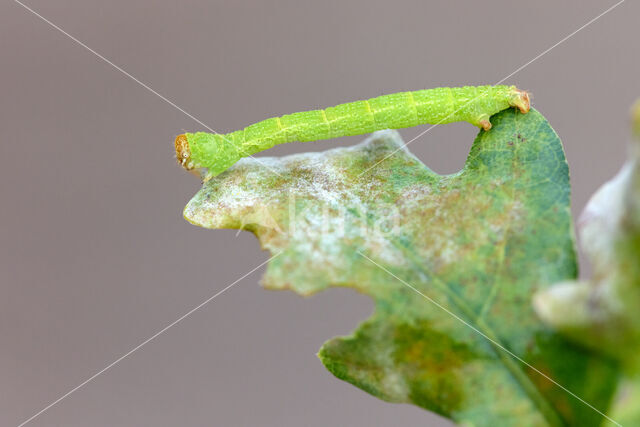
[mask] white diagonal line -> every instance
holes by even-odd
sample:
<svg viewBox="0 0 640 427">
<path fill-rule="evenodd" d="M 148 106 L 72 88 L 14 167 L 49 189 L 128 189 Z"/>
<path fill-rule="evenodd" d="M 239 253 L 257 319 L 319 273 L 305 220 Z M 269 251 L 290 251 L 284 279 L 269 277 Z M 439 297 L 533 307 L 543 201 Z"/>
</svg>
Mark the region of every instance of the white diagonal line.
<svg viewBox="0 0 640 427">
<path fill-rule="evenodd" d="M 586 23 L 559 41 L 539 54 L 535 57 L 526 63 L 521 66 L 511 73 L 494 84 L 495 85 L 501 84 L 506 80 L 522 70 L 532 63 L 552 50 L 559 45 L 563 43 L 570 38 L 608 13 L 613 10 L 626 1 L 627 0 L 620 0 L 619 2 L 613 5 Z"/>
<path fill-rule="evenodd" d="M 25 4 L 18 0 L 14 0 L 14 1 L 33 14 L 84 48 L 134 81 L 169 104 L 201 125 L 212 132 L 217 133 L 216 131 L 194 116 L 185 110 L 132 75 L 81 41 L 35 11 Z"/>
<path fill-rule="evenodd" d="M 215 294 L 160 330 L 123 355 L 70 390 L 29 418 L 20 423 L 18 427 L 22 427 L 60 402 L 117 364 L 121 361 L 129 356 L 139 349 L 165 332 L 201 308 L 245 278 L 261 267 L 281 254 L 283 252 L 279 252 L 257 266 Z"/>
<path fill-rule="evenodd" d="M 263 265 L 280 254 L 278 253 L 214 295 L 179 318 L 92 376 L 65 394 L 19 425 L 21 427 L 25 425 L 91 381 L 169 329 L 230 288 Z M 466 325 L 485 338 L 565 391 L 610 421 L 619 426 L 621 425 L 581 398 L 526 362 L 461 318 L 445 308 L 368 257 L 358 250 L 359 254 L 416 292 Z M 163 100 L 212 132 L 218 134 L 216 131 L 159 93 L 71 35 L 18 0 L 13 0 L 18 4 L 95 55 Z M 606 14 L 622 4 L 626 0 L 621 0 L 558 42 L 535 57 L 495 84 L 499 84 L 514 75 Z M 411 143 L 439 124 L 435 124 L 402 146 L 404 147 Z M 398 151 L 398 149 L 363 172 L 363 174 Z M 267 167 L 272 172 L 279 174 Z M 261 160 L 253 158 L 259 162 Z"/>
<path fill-rule="evenodd" d="M 620 0 L 620 1 L 607 9 L 571 33 L 524 64 L 494 84 L 494 85 L 498 85 L 519 72 L 552 50 L 572 37 L 576 34 L 625 2 L 627 0 Z M 382 159 L 359 174 L 361 176 L 402 149 L 430 131 L 434 128 L 472 102 L 473 102 L 486 95 L 485 93 L 468 101 L 455 111 L 447 116 L 439 122 L 430 126 L 429 127 Z"/>
<path fill-rule="evenodd" d="M 32 9 L 28 6 L 18 0 L 13 1 L 18 4 L 58 31 L 66 36 L 120 72 L 134 81 L 172 106 L 204 127 L 211 132 L 222 137 L 224 141 L 231 143 L 225 135 L 219 133 L 175 103 L 117 65 L 84 43 Z M 250 155 L 247 155 L 257 161 L 259 164 L 275 174 L 282 177 L 282 175 L 265 164 L 261 160 Z"/>
<path fill-rule="evenodd" d="M 511 356 L 560 388 L 608 420 L 620 427 L 623 426 L 609 417 L 589 403 L 584 400 L 530 364 L 503 346 L 503 345 L 489 337 L 475 327 L 428 296 L 416 288 L 394 274 L 390 271 L 367 256 L 358 250 L 356 250 L 357 253 L 382 270 L 399 281 L 403 284 L 435 305 L 480 335 Z"/>
</svg>

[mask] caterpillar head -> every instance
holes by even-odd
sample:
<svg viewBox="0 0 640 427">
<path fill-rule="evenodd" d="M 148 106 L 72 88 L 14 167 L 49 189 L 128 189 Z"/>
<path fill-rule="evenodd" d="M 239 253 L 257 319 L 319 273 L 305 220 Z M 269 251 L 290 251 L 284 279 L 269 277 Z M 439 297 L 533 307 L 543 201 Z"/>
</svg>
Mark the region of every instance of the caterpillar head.
<svg viewBox="0 0 640 427">
<path fill-rule="evenodd" d="M 512 87 L 513 90 L 511 99 L 509 103 L 510 105 L 519 109 L 522 114 L 527 113 L 530 109 L 530 94 L 526 91 L 522 90 Z"/>
<path fill-rule="evenodd" d="M 191 152 L 187 138 L 185 134 L 181 134 L 176 137 L 175 142 L 176 158 L 178 163 L 188 171 L 194 169 L 195 165 L 191 158 Z"/>
<path fill-rule="evenodd" d="M 237 162 L 242 156 L 230 138 L 223 135 L 200 132 L 177 135 L 175 140 L 176 158 L 178 163 L 185 169 L 193 173 L 197 176 L 213 177 L 223 172 Z"/>
</svg>

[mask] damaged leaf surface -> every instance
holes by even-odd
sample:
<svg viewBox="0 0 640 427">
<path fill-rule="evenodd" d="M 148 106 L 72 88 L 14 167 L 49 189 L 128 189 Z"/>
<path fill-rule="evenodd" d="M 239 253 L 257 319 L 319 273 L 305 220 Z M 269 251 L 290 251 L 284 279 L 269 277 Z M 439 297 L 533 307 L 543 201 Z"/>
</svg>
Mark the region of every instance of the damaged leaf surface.
<svg viewBox="0 0 640 427">
<path fill-rule="evenodd" d="M 242 228 L 254 232 L 264 248 L 279 256 L 270 262 L 263 283 L 268 289 L 289 289 L 306 296 L 332 286 L 351 287 L 375 300 L 375 313 L 348 336 L 330 339 L 322 347 L 318 356 L 333 374 L 386 401 L 412 403 L 469 425 L 599 425 L 603 417 L 503 350 L 501 346 L 599 409 L 605 411 L 615 384 L 615 366 L 564 340 L 539 321 L 531 306 L 531 296 L 551 283 L 576 278 L 576 263 L 571 230 L 568 170 L 560 140 L 544 118 L 535 109 L 525 115 L 510 109 L 493 116 L 493 130 L 479 132 L 462 172 L 450 175 L 437 175 L 406 150 L 397 132 L 381 131 L 357 146 L 276 158 L 244 159 L 220 176 L 207 182 L 187 205 L 184 214 L 190 222 L 208 228 Z"/>
</svg>

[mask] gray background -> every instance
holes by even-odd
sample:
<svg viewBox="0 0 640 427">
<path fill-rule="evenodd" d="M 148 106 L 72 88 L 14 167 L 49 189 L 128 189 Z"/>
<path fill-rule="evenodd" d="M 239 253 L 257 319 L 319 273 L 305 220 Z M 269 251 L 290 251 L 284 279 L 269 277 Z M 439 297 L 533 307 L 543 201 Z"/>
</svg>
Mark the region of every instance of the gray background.
<svg viewBox="0 0 640 427">
<path fill-rule="evenodd" d="M 175 165 L 171 146 L 175 134 L 203 127 L 10 0 L 0 3 L 0 159 L 0 425 L 16 425 L 269 257 L 251 234 L 199 229 L 182 220 L 181 210 L 200 183 Z M 31 7 L 215 129 L 225 133 L 267 117 L 405 90 L 496 82 L 612 5 L 614 1 L 253 1 L 27 1 Z M 447 425 L 443 420 L 414 406 L 385 403 L 330 375 L 314 355 L 327 338 L 348 333 L 372 312 L 370 300 L 347 289 L 335 289 L 305 299 L 288 292 L 264 291 L 257 285 L 263 268 L 33 421 L 33 426 L 256 426 L 348 426 Z M 564 141 L 572 175 L 574 212 L 579 212 L 592 192 L 621 166 L 628 142 L 627 109 L 640 93 L 639 2 L 628 1 L 507 81 L 534 92 L 534 105 L 547 116 Z M 461 167 L 476 131 L 470 124 L 438 126 L 409 147 L 436 172 L 453 172 Z M 269 155 L 324 149 L 361 140 L 358 136 L 330 142 L 277 147 Z M 406 139 L 415 136 L 423 127 L 401 131 Z"/>
</svg>

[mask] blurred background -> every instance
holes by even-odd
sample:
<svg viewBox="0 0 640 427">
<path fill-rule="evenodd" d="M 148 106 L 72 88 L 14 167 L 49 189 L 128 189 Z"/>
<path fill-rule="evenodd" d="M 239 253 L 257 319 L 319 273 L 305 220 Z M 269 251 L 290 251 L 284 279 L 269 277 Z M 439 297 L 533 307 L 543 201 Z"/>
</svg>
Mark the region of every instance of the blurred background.
<svg viewBox="0 0 640 427">
<path fill-rule="evenodd" d="M 0 159 L 0 426 L 19 424 L 268 258 L 252 234 L 199 229 L 182 220 L 182 207 L 199 188 L 199 181 L 176 165 L 172 145 L 176 134 L 205 128 L 11 0 L 0 3 Z M 613 5 L 615 1 L 349 1 L 170 1 L 24 0 L 27 5 L 218 132 L 229 132 L 270 116 L 323 107 L 392 92 L 437 87 L 496 83 Z M 289 292 L 265 291 L 258 286 L 262 268 L 32 421 L 32 426 L 366 426 L 451 425 L 445 420 L 414 406 L 385 403 L 332 376 L 314 355 L 326 338 L 349 333 L 372 312 L 372 301 L 348 289 L 333 289 L 306 299 Z M 639 2 L 627 1 L 505 81 L 534 93 L 533 105 L 546 116 L 564 141 L 571 170 L 574 215 L 580 212 L 590 195 L 622 166 L 629 138 L 628 109 L 640 93 Z M 448 174 L 461 168 L 477 130 L 465 123 L 439 126 L 412 143 L 409 149 L 435 171 Z M 363 136 L 325 142 L 279 146 L 267 155 L 320 150 L 357 143 Z M 402 130 L 407 141 L 427 127 Z"/>
</svg>

